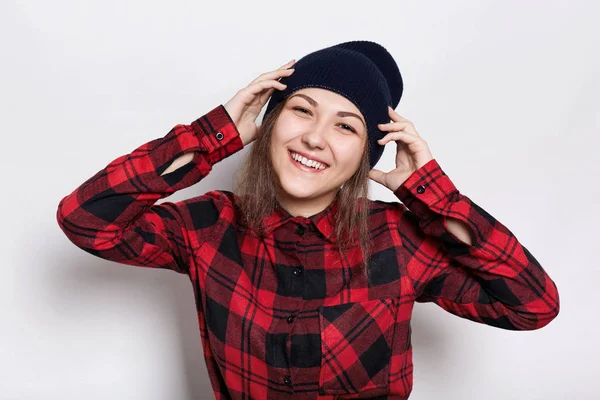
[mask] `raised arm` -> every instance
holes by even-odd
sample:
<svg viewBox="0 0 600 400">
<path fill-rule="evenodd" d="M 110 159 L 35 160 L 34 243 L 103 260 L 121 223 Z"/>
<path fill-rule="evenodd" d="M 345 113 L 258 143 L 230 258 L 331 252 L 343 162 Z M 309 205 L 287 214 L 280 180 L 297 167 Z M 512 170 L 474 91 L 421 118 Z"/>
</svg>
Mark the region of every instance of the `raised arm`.
<svg viewBox="0 0 600 400">
<path fill-rule="evenodd" d="M 188 125 L 177 125 L 165 136 L 142 145 L 129 154 L 118 157 L 60 201 L 56 215 L 59 226 L 72 243 L 84 250 L 99 257 L 121 263 L 139 266 L 165 268 L 188 274 L 187 266 L 189 235 L 194 226 L 185 202 L 154 204 L 160 199 L 198 182 L 208 175 L 215 163 L 240 150 L 243 146 L 239 133 L 224 107 L 221 105 Z M 223 206 L 222 201 L 211 193 L 194 199 L 194 203 L 210 203 L 209 207 L 218 208 Z"/>
<path fill-rule="evenodd" d="M 418 302 L 432 301 L 453 314 L 478 322 L 509 330 L 531 330 L 543 327 L 555 318 L 559 312 L 559 297 L 556 285 L 529 250 L 520 243 L 510 230 L 463 194 L 458 191 L 450 179 L 433 159 L 413 173 L 394 193 L 404 203 L 398 225 L 404 248 L 409 255 L 408 272 L 412 276 Z M 448 222 L 453 219 L 461 221 L 471 229 L 473 244 L 462 241 L 448 229 Z"/>
<path fill-rule="evenodd" d="M 214 164 L 238 151 L 255 139 L 258 132 L 257 117 L 275 89 L 286 88 L 278 79 L 293 74 L 293 60 L 275 70 L 264 73 L 238 92 L 223 106 L 219 106 L 188 125 L 176 125 L 166 136 L 141 145 L 131 153 L 117 158 L 60 201 L 56 215 L 60 228 L 74 244 L 88 252 L 102 258 L 130 265 L 171 269 L 189 275 L 189 259 L 220 218 L 230 199 L 218 191 L 211 191 L 202 196 L 176 203 L 166 202 L 154 204 L 160 199 L 198 182 L 208 175 Z"/>
</svg>

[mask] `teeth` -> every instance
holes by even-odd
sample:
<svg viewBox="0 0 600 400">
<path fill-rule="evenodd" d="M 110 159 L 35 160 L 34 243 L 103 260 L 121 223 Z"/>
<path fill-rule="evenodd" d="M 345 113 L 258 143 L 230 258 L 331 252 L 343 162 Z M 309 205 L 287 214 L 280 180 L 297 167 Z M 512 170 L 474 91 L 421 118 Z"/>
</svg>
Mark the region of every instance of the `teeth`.
<svg viewBox="0 0 600 400">
<path fill-rule="evenodd" d="M 292 158 L 297 161 L 306 166 L 321 170 L 326 168 L 326 166 L 316 161 L 312 160 L 310 160 L 304 157 L 292 152 Z"/>
</svg>

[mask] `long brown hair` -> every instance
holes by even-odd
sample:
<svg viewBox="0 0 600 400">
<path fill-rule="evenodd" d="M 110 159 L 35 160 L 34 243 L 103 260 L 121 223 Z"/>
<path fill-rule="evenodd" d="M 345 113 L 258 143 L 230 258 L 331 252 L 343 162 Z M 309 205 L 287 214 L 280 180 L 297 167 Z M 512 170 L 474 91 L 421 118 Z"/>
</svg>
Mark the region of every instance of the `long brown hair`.
<svg viewBox="0 0 600 400">
<path fill-rule="evenodd" d="M 251 229 L 258 233 L 260 237 L 264 237 L 263 217 L 272 213 L 278 205 L 276 197 L 276 177 L 273 171 L 270 149 L 271 138 L 274 125 L 287 101 L 283 100 L 262 120 L 256 139 L 234 175 L 234 191 L 241 199 L 240 209 L 245 224 Z M 370 169 L 368 155 L 368 141 L 366 139 L 361 163 L 355 172 L 341 187 L 336 194 L 338 205 L 335 221 L 335 228 L 340 255 L 348 261 L 345 255 L 346 250 L 356 245 L 357 239 L 363 255 L 363 270 L 369 278 L 367 264 L 371 250 L 370 246 L 368 220 L 368 196 L 369 182 L 368 173 Z"/>
</svg>

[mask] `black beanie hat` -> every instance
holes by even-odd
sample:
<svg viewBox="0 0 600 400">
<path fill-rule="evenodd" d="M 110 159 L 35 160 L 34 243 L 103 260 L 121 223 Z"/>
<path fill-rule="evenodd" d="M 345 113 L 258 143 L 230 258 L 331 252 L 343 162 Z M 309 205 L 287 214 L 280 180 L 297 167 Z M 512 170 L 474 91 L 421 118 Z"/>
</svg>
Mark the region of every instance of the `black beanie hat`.
<svg viewBox="0 0 600 400">
<path fill-rule="evenodd" d="M 382 155 L 384 146 L 376 142 L 387 133 L 378 129 L 377 124 L 390 122 L 388 107 L 396 108 L 403 92 L 403 81 L 398 67 L 394 59 L 384 47 L 372 41 L 349 41 L 313 52 L 299 59 L 292 67 L 296 71 L 290 76 L 279 80 L 288 86 L 283 90 L 275 90 L 268 103 L 265 116 L 269 114 L 275 106 L 297 90 L 308 87 L 315 87 L 333 91 L 349 99 L 361 111 L 366 121 L 369 144 L 369 154 L 370 168 L 374 167 Z"/>
</svg>

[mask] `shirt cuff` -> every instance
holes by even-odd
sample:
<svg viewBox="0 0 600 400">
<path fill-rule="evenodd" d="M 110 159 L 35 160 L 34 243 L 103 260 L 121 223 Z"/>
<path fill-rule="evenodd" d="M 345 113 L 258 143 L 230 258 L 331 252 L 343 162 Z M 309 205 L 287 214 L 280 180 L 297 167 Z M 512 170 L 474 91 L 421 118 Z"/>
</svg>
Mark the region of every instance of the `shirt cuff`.
<svg viewBox="0 0 600 400">
<path fill-rule="evenodd" d="M 432 159 L 420 168 L 413 172 L 406 181 L 395 190 L 394 194 L 420 219 L 427 221 L 443 213 L 443 210 L 448 208 L 450 202 L 457 197 L 458 191 L 454 184 L 441 168 L 436 160 Z"/>
<path fill-rule="evenodd" d="M 240 134 L 235 124 L 222 104 L 207 113 L 190 124 L 190 125 L 200 140 L 201 146 L 207 154 L 207 157 L 211 164 L 215 164 L 230 155 L 243 148 L 243 143 L 241 139 Z"/>
</svg>

